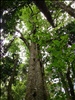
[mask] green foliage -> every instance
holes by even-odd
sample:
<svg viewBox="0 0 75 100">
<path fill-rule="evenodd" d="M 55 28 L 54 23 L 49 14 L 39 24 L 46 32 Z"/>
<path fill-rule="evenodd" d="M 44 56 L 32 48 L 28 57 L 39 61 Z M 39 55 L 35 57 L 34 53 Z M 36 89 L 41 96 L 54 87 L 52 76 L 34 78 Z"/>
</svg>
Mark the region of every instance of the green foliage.
<svg viewBox="0 0 75 100">
<path fill-rule="evenodd" d="M 17 53 L 15 52 L 20 51 L 20 48 L 18 47 L 19 45 L 19 41 L 18 43 L 19 39 L 17 38 L 12 44 L 10 49 L 9 47 L 9 52 L 15 53 L 13 52 Z"/>
<path fill-rule="evenodd" d="M 1 74 L 0 72 L 1 76 L 0 74 L 0 78 L 3 82 L 7 82 L 6 81 L 9 76 L 11 76 L 13 65 L 14 62 L 13 59 L 12 59 L 9 57 L 4 57 L 6 58 L 2 59 L 0 66 Z"/>
<path fill-rule="evenodd" d="M 14 100 L 16 99 L 17 100 L 22 100 L 20 99 L 25 98 L 25 83 L 24 82 L 20 82 L 18 80 L 16 86 L 12 86 L 12 89 Z"/>
<path fill-rule="evenodd" d="M 29 6 L 23 6 L 22 9 L 18 8 L 13 15 L 9 16 L 7 19 L 6 23 L 7 27 L 5 27 L 7 33 L 7 37 L 4 38 L 7 40 L 11 40 L 13 34 L 12 35 L 8 35 L 8 33 L 13 33 L 16 26 L 18 20 L 20 20 L 19 23 L 20 24 L 19 28 L 22 29 L 23 25 L 21 22 L 22 21 L 23 21 L 26 29 L 26 31 L 22 32 L 23 37 L 25 38 L 26 42 L 28 42 L 28 46 L 31 46 L 32 41 L 33 42 L 40 46 L 39 47 L 41 54 L 37 55 L 37 58 L 41 59 L 42 56 L 42 62 L 45 67 L 44 68 L 45 73 L 46 77 L 46 81 L 48 89 L 48 91 L 50 94 L 50 100 L 66 100 L 68 97 L 66 92 L 65 91 L 64 93 L 66 85 L 70 90 L 66 76 L 69 66 L 70 68 L 70 73 L 71 79 L 74 85 L 73 79 L 74 81 L 75 67 L 75 20 L 72 18 L 68 16 L 69 18 L 66 19 L 67 14 L 62 13 L 62 10 L 57 8 L 57 6 L 55 7 L 52 6 L 54 5 L 52 1 L 48 1 L 50 2 L 45 2 L 52 13 L 52 17 L 55 19 L 56 27 L 53 29 L 37 8 L 34 4 L 30 4 Z M 24 41 L 22 41 L 20 37 L 16 37 L 14 41 L 8 49 L 7 54 L 2 57 L 0 66 L 1 74 L 0 76 L 1 80 L 1 85 L 2 93 L 1 100 L 6 100 L 7 98 L 7 89 L 10 78 L 13 72 L 13 68 L 14 64 L 15 61 L 13 56 L 14 54 L 18 54 L 18 64 L 16 69 L 16 73 L 14 77 L 14 81 L 12 84 L 12 95 L 14 99 L 15 100 L 23 100 L 21 99 L 25 98 L 26 88 L 27 76 L 29 64 L 30 52 Z M 11 8 L 12 8 L 16 5 L 14 0 L 14 2 L 11 0 L 11 2 L 6 1 L 4 9 Z M 25 1 L 26 3 L 24 4 L 28 4 L 32 1 L 26 0 L 15 0 L 19 3 L 17 5 Z M 36 28 L 36 30 L 35 34 L 32 33 L 34 28 Z M 8 42 L 7 44 L 6 42 L 4 46 L 7 47 Z M 9 14 L 5 15 L 8 16 L 8 15 Z M 64 91 L 61 90 L 63 89 Z M 11 5 L 12 3 L 12 7 Z M 60 19 L 61 17 L 61 21 Z"/>
</svg>

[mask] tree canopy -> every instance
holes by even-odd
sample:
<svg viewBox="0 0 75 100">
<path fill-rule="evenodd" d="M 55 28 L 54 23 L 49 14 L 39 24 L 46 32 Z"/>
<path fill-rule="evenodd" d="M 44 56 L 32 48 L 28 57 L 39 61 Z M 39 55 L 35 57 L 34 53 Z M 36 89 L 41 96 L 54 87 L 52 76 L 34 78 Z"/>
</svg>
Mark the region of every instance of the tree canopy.
<svg viewBox="0 0 75 100">
<path fill-rule="evenodd" d="M 73 0 L 70 1 L 62 0 L 55 1 L 57 0 L 10 0 L 12 1 L 6 0 L 1 0 L 0 21 L 0 32 L 1 30 L 0 39 L 0 72 L 1 70 L 0 77 L 0 83 L 1 85 L 0 90 L 1 100 L 74 100 L 75 98 L 75 5 L 74 7 L 75 3 Z"/>
</svg>

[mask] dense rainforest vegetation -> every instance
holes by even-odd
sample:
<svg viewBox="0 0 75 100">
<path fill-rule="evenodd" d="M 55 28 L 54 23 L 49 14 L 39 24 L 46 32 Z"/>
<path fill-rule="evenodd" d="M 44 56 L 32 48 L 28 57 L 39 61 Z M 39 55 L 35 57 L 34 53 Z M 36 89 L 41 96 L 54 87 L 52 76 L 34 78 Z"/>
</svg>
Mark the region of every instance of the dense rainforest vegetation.
<svg viewBox="0 0 75 100">
<path fill-rule="evenodd" d="M 0 11 L 0 100 L 74 100 L 75 98 L 75 1 L 73 0 L 68 1 L 66 0 L 1 0 Z"/>
</svg>

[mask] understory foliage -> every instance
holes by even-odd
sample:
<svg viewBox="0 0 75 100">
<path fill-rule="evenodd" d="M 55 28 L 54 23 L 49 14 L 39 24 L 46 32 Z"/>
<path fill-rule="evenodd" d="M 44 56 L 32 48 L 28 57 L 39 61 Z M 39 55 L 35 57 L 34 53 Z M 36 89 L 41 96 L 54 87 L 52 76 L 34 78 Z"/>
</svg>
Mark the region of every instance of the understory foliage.
<svg viewBox="0 0 75 100">
<path fill-rule="evenodd" d="M 40 66 L 43 66 L 43 71 L 42 69 L 44 75 L 43 80 L 44 80 L 46 85 L 45 86 L 47 92 L 48 100 L 74 100 L 75 96 L 75 15 L 74 16 L 72 10 L 73 9 L 74 13 L 75 14 L 75 8 L 73 8 L 71 8 L 71 5 L 75 2 L 70 1 L 69 4 L 65 3 L 64 0 L 63 0 L 56 2 L 49 0 L 45 0 L 45 3 L 52 17 L 52 18 L 54 25 L 53 27 L 52 25 L 48 19 L 48 16 L 46 16 L 46 12 L 44 13 L 43 14 L 43 10 L 38 9 L 38 5 L 34 2 L 37 0 L 14 0 L 9 1 L 9 2 L 5 0 L 6 1 L 1 1 L 1 6 L 2 8 L 1 13 L 1 17 L 2 21 L 1 25 L 0 52 L 1 50 L 0 57 L 0 72 L 1 70 L 0 77 L 0 85 L 1 83 L 0 92 L 1 100 L 28 100 L 27 98 L 25 99 L 25 96 L 28 96 L 27 85 L 28 85 L 30 76 L 29 75 L 30 66 L 32 66 L 29 62 L 31 58 L 30 58 L 32 53 L 30 47 L 31 49 L 32 44 L 35 44 L 34 50 L 38 51 L 38 52 L 35 56 L 37 59 L 37 61 L 41 61 Z M 33 89 L 32 92 L 29 96 L 34 92 L 33 97 L 37 99 L 34 100 L 38 100 L 38 99 L 36 95 L 39 94 L 35 88 L 36 92 L 35 93 Z M 33 66 L 36 67 L 37 63 L 35 59 L 33 57 L 34 62 L 35 62 Z M 37 81 L 41 79 L 39 78 L 38 80 L 38 77 L 41 75 L 37 76 Z M 65 10 L 65 4 L 68 9 Z M 34 77 L 33 75 L 34 79 L 35 81 L 35 75 Z M 5 6 L 3 5 L 5 2 Z M 40 100 L 42 100 L 41 97 Z"/>
</svg>

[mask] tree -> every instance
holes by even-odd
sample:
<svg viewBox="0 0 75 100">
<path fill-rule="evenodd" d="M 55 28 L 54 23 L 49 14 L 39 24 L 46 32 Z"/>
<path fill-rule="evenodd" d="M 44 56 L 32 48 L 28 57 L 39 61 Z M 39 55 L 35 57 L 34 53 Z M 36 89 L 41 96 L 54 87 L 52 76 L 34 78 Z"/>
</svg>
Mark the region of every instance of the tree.
<svg viewBox="0 0 75 100">
<path fill-rule="evenodd" d="M 4 54 L 2 55 L 1 56 L 3 60 L 7 57 L 4 55 L 9 53 L 9 59 L 13 58 L 13 55 L 15 51 L 19 54 L 18 60 L 20 61 L 19 46 L 20 46 L 19 42 L 20 40 L 24 42 L 24 46 L 22 43 L 21 47 L 26 47 L 29 53 L 30 53 L 29 68 L 24 70 L 26 72 L 28 71 L 27 87 L 25 87 L 26 89 L 25 96 L 26 94 L 26 100 L 39 100 L 37 99 L 43 100 L 47 100 L 48 96 L 49 93 L 50 95 L 50 99 L 55 100 L 59 100 L 59 99 L 63 100 L 69 99 L 67 100 L 72 100 L 75 98 L 74 87 L 74 76 L 75 72 L 74 65 L 75 65 L 74 58 L 75 38 L 75 34 L 74 36 L 75 28 L 72 26 L 75 26 L 74 22 L 75 20 L 71 17 L 72 16 L 74 17 L 74 8 L 73 10 L 70 6 L 71 6 L 70 2 L 68 6 L 63 2 L 58 2 L 46 1 L 46 2 L 43 0 L 40 2 L 35 0 L 29 1 L 30 0 L 23 1 L 25 0 L 20 1 L 18 0 L 14 1 L 15 2 L 11 1 L 12 2 L 1 1 L 2 5 L 1 16 L 2 14 L 1 18 L 6 21 L 5 25 L 8 27 L 2 27 L 4 30 L 5 34 L 1 34 L 3 35 L 2 38 L 4 42 L 4 39 L 8 38 L 7 41 L 10 37 L 9 34 L 13 36 L 13 33 L 16 31 L 21 34 L 20 35 L 19 39 L 15 38 L 11 39 L 7 45 L 5 45 L 5 49 L 2 45 L 2 48 L 4 48 Z M 18 88 L 19 86 L 19 84 L 24 86 L 24 84 L 21 84 L 20 80 L 17 81 L 17 78 L 20 76 L 22 80 L 22 76 L 19 75 L 19 71 L 17 68 L 18 72 L 17 77 L 14 73 L 13 75 L 14 71 L 11 71 L 12 75 L 9 75 L 7 72 L 6 75 L 8 78 L 8 80 L 10 76 L 10 80 L 9 81 L 7 80 L 10 84 L 8 84 L 8 87 L 10 87 L 10 90 L 7 92 L 11 93 L 12 91 L 12 98 L 17 100 L 22 99 L 22 95 L 23 96 L 18 90 L 23 89 L 23 86 L 22 88 Z M 19 30 L 16 28 L 15 27 L 17 24 L 20 25 Z M 62 12 L 64 11 L 68 12 L 68 14 L 72 15 L 70 16 L 66 13 Z M 44 16 L 42 19 L 42 15 L 41 12 L 45 15 L 45 19 Z M 6 66 L 8 64 L 9 66 L 9 63 L 10 62 L 6 61 Z M 12 19 L 8 20 L 7 16 L 9 15 L 11 15 L 8 17 Z M 2 61 L 1 64 L 2 66 L 5 62 Z M 15 77 L 15 82 L 11 80 Z M 7 11 L 7 13 L 3 14 L 6 9 Z M 55 81 L 57 78 L 58 82 L 56 84 Z M 26 30 L 23 29 L 24 25 L 25 25 Z M 14 63 L 14 70 L 16 67 L 16 65 Z M 3 82 L 3 78 L 2 77 L 1 83 Z M 2 74 L 5 78 L 4 72 Z M 13 69 L 13 68 L 12 67 L 7 69 Z M 3 69 L 3 70 L 6 69 L 8 66 Z M 45 75 L 43 74 L 46 74 L 46 78 L 45 80 Z M 3 5 L 5 2 L 6 6 Z M 36 6 L 39 8 L 38 10 L 36 7 Z M 47 90 L 47 87 L 49 89 L 51 90 Z M 22 32 L 20 31 L 22 28 Z M 15 87 L 15 83 L 16 81 L 16 85 Z M 26 81 L 21 80 L 24 82 Z M 9 5 L 12 4 L 12 6 Z M 11 60 L 14 61 L 14 59 Z M 20 66 L 19 66 L 20 68 L 22 67 Z M 64 91 L 61 90 L 64 89 Z M 17 90 L 18 94 L 16 92 Z M 60 6 L 58 5 L 61 4 Z M 67 19 L 65 18 L 68 17 Z M 13 42 L 16 41 L 18 42 Z M 15 44 L 18 43 L 17 45 Z M 17 64 L 16 60 L 15 61 Z M 11 66 L 13 65 L 12 63 Z M 54 5 L 54 9 L 53 7 Z M 6 19 L 7 17 L 7 21 Z M 23 21 L 23 25 L 22 23 Z M 45 69 L 44 67 L 45 65 Z M 64 92 L 65 90 L 65 94 Z"/>
</svg>

